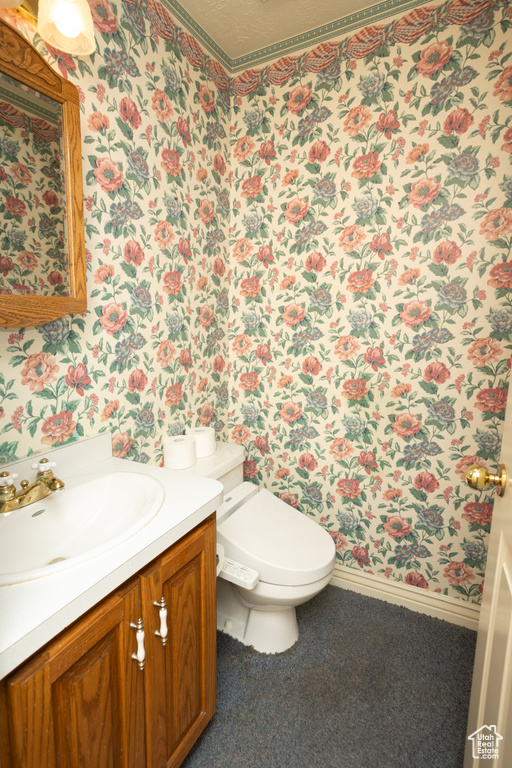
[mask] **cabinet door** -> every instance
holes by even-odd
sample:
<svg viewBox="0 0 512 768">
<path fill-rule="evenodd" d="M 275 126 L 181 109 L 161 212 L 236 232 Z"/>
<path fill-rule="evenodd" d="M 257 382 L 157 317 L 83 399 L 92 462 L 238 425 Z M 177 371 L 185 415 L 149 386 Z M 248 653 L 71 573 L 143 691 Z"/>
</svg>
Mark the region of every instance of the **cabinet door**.
<svg viewBox="0 0 512 768">
<path fill-rule="evenodd" d="M 136 623 L 140 616 L 140 593 L 137 581 L 132 581 L 121 591 L 109 597 L 48 645 L 43 652 L 34 657 L 8 679 L 7 696 L 10 715 L 10 740 L 13 768 L 145 768 L 144 695 L 144 673 L 130 656 L 137 650 L 136 631 L 130 627 L 130 622 Z"/>
<path fill-rule="evenodd" d="M 146 672 L 147 730 L 147 761 L 150 768 L 175 768 L 179 766 L 214 713 L 216 692 L 216 643 L 215 520 L 211 517 L 179 542 L 141 574 L 141 584 L 144 624 L 147 629 L 147 643 L 148 663 Z M 166 602 L 168 634 L 164 645 L 160 634 L 162 596 Z"/>
</svg>

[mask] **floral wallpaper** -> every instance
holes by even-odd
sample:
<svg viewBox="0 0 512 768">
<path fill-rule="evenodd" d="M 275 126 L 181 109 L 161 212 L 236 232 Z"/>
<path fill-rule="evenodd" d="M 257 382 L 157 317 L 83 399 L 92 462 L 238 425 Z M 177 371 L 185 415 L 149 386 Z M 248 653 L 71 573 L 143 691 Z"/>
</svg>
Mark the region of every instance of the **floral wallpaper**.
<svg viewBox="0 0 512 768">
<path fill-rule="evenodd" d="M 340 565 L 476 603 L 480 602 L 493 504 L 491 491 L 477 496 L 462 483 L 465 467 L 476 461 L 492 468 L 498 462 L 511 356 L 512 129 L 510 123 L 512 72 L 509 4 L 501 0 L 454 1 L 425 6 L 399 18 L 230 78 L 156 0 L 144 4 L 91 0 L 99 50 L 89 59 L 79 61 L 50 50 L 58 68 L 79 86 L 82 100 L 89 311 L 36 328 L 2 332 L 0 448 L 4 460 L 111 428 L 115 456 L 160 463 L 162 437 L 194 421 L 215 426 L 220 438 L 242 443 L 247 450 L 246 477 L 265 486 L 327 528 L 335 541 Z"/>
<path fill-rule="evenodd" d="M 2 278 L 0 293 L 51 295 L 65 295 L 70 292 L 67 277 L 67 258 L 64 236 L 65 197 L 61 167 L 60 140 L 59 126 L 51 124 L 42 118 L 25 113 L 9 100 L 0 99 L 0 243 L 3 251 L 0 257 L 0 271 Z"/>
</svg>

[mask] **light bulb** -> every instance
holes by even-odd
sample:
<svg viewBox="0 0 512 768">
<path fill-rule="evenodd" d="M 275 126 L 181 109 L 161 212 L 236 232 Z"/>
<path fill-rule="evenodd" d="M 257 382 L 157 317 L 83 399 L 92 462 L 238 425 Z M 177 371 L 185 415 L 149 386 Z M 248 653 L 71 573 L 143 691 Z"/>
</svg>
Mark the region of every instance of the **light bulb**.
<svg viewBox="0 0 512 768">
<path fill-rule="evenodd" d="M 55 22 L 55 25 L 62 35 L 69 38 L 76 38 L 80 34 L 80 30 L 76 28 L 61 22 Z"/>
</svg>

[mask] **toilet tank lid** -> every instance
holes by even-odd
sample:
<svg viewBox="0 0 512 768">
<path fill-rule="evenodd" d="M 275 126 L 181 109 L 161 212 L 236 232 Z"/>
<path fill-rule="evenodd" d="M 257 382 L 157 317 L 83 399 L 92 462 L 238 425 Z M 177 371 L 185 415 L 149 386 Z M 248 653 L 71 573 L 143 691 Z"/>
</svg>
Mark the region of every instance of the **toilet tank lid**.
<svg viewBox="0 0 512 768">
<path fill-rule="evenodd" d="M 275 584 L 291 586 L 309 584 L 319 580 L 332 572 L 335 559 L 335 546 L 332 538 L 324 528 L 265 489 L 261 489 L 218 526 L 218 541 L 223 544 L 230 557 L 260 572 L 260 580 Z"/>
<path fill-rule="evenodd" d="M 217 480 L 225 474 L 244 462 L 245 450 L 242 445 L 217 441 L 215 452 L 209 456 L 198 458 L 195 463 L 191 468 L 192 473 L 198 475 L 211 478 Z"/>
</svg>

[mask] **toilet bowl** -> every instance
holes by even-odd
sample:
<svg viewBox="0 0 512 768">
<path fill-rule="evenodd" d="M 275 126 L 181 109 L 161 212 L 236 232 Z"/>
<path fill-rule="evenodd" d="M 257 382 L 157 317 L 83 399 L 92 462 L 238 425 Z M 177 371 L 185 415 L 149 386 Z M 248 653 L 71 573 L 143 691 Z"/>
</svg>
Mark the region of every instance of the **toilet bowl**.
<svg viewBox="0 0 512 768">
<path fill-rule="evenodd" d="M 217 513 L 217 542 L 226 559 L 217 579 L 217 628 L 262 652 L 279 653 L 291 647 L 299 637 L 295 608 L 318 594 L 330 581 L 335 561 L 335 545 L 328 532 L 316 523 L 269 492 L 243 480 L 243 461 L 245 452 L 242 446 L 218 442 L 215 454 L 198 460 L 190 472 L 219 480 L 224 486 L 224 501 Z"/>
</svg>

